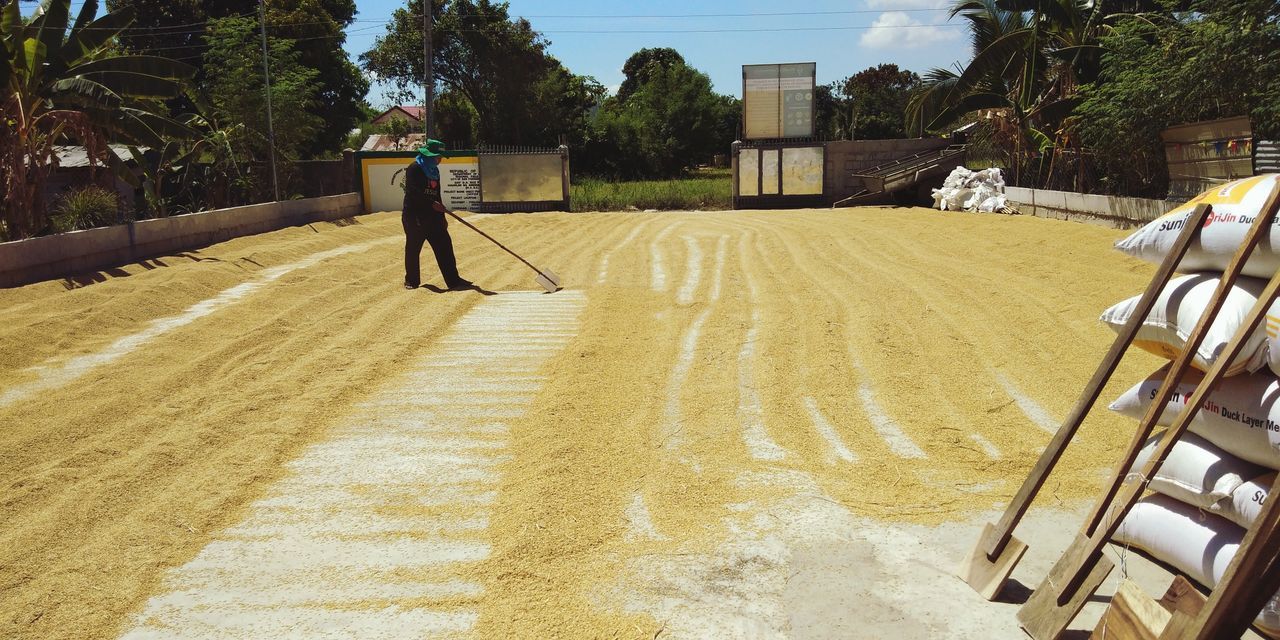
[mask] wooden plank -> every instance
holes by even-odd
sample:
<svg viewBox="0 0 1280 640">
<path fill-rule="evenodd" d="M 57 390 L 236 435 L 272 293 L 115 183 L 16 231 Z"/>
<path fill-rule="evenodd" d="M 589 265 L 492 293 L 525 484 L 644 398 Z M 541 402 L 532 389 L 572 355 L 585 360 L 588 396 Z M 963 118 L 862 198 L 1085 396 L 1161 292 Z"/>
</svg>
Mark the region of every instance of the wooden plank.
<svg viewBox="0 0 1280 640">
<path fill-rule="evenodd" d="M 1187 578 L 1181 575 L 1176 575 L 1163 596 L 1159 599 L 1158 604 L 1171 613 L 1181 612 L 1193 617 L 1199 614 L 1207 599 Z"/>
<path fill-rule="evenodd" d="M 1090 636 L 1091 640 L 1157 640 L 1160 633 L 1170 620 L 1171 613 L 1163 608 L 1130 580 L 1124 578 L 1113 596 L 1107 609 Z"/>
<path fill-rule="evenodd" d="M 1137 303 L 1129 320 L 1119 332 L 1072 409 L 1040 456 L 998 522 L 993 526 L 986 526 L 960 577 L 979 593 L 999 593 L 999 588 L 992 589 L 991 582 L 1006 582 L 1022 553 L 1011 562 L 1005 552 L 1014 530 L 1106 385 L 1155 302 L 1212 210 L 1208 205 L 1200 205 L 1193 209 L 1186 224 Z M 978 567 L 985 560 L 990 566 Z"/>
<path fill-rule="evenodd" d="M 1134 435 L 1126 454 L 1113 468 L 1111 479 L 1104 497 L 1096 503 L 1084 529 L 1090 535 L 1108 514 L 1109 507 L 1131 469 L 1139 452 L 1149 437 L 1174 390 L 1188 368 L 1212 323 L 1253 250 L 1269 233 L 1280 203 L 1280 182 L 1271 191 L 1260 213 L 1251 224 L 1241 245 L 1232 257 L 1196 326 L 1188 337 L 1183 351 L 1173 362 L 1161 386 Z M 1151 478 L 1162 463 L 1167 451 L 1159 449 L 1151 456 L 1141 477 Z M 1216 363 L 1228 366 L 1235 357 L 1243 343 L 1241 338 L 1235 352 L 1220 354 Z M 1178 420 L 1185 416 L 1188 423 L 1201 408 L 1198 403 L 1186 405 Z M 1182 432 L 1171 429 L 1164 435 L 1169 447 Z M 1207 374 L 1199 387 L 1207 389 L 1217 385 L 1216 377 L 1211 382 Z M 1111 522 L 1112 529 L 1119 526 L 1119 519 Z M 1118 516 L 1122 518 L 1128 511 L 1127 505 Z M 1146 489 L 1143 481 L 1141 488 Z"/>
<path fill-rule="evenodd" d="M 1067 602 L 1076 589 L 1082 585 L 1090 574 L 1089 563 L 1101 556 L 1102 548 L 1121 525 L 1124 518 L 1141 496 L 1174 445 L 1194 419 L 1211 389 L 1215 388 L 1268 312 L 1280 289 L 1280 271 L 1270 280 L 1235 334 L 1207 372 L 1173 422 L 1159 440 L 1153 452 L 1137 474 L 1143 481 L 1126 483 L 1125 478 L 1139 451 L 1154 428 L 1176 386 L 1190 366 L 1195 352 L 1199 347 L 1244 264 L 1254 248 L 1269 231 L 1280 207 L 1280 183 L 1269 194 L 1265 209 L 1253 222 L 1242 244 L 1230 262 L 1206 308 L 1182 351 L 1170 366 L 1165 378 L 1134 436 L 1124 457 L 1112 472 L 1112 480 L 1104 496 L 1095 504 L 1093 514 L 1086 523 L 1083 533 L 1088 536 L 1088 546 L 1070 559 L 1066 554 L 1054 566 L 1054 573 L 1060 573 L 1063 582 L 1055 585 L 1059 603 Z M 1069 563 L 1070 569 L 1059 572 L 1059 566 Z"/>
<path fill-rule="evenodd" d="M 1090 547 L 1090 540 L 1079 534 L 1062 556 L 1070 562 L 1059 561 L 1033 593 L 1029 600 L 1019 609 L 1017 615 L 1020 625 L 1026 633 L 1036 640 L 1055 640 L 1060 636 L 1087 601 L 1106 578 L 1114 566 L 1111 560 L 1099 552 L 1098 557 L 1087 561 L 1077 558 Z M 1089 570 L 1081 584 L 1071 592 L 1063 591 L 1067 584 L 1068 573 L 1078 564 L 1088 566 Z"/>
<path fill-rule="evenodd" d="M 1274 501 L 1268 500 L 1247 532 L 1226 571 L 1202 609 L 1185 628 L 1179 628 L 1161 636 L 1170 640 L 1197 639 L 1210 640 L 1227 637 L 1239 637 L 1280 586 L 1280 551 L 1276 548 L 1280 540 L 1280 510 Z M 1276 479 L 1271 491 L 1280 490 L 1280 478 Z M 1271 282 L 1280 280 L 1278 273 Z"/>
<path fill-rule="evenodd" d="M 998 598 L 1014 568 L 1028 549 L 1027 545 L 1015 537 L 1011 537 L 999 556 L 993 561 L 987 558 L 979 545 L 971 549 L 962 563 L 957 574 L 986 600 L 991 601 Z M 982 534 L 984 538 L 991 535 L 995 525 L 991 523 L 986 523 Z"/>
</svg>

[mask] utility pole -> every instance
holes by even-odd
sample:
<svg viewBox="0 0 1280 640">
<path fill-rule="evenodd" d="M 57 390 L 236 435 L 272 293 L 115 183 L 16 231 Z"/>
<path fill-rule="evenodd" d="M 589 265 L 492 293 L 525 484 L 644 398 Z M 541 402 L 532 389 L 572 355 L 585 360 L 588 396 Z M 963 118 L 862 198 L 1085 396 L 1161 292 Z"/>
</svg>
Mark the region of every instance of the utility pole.
<svg viewBox="0 0 1280 640">
<path fill-rule="evenodd" d="M 279 193 L 275 151 L 275 143 L 273 123 L 267 40 L 265 28 L 265 0 L 259 0 L 260 25 L 263 54 L 263 61 L 267 114 L 269 153 L 269 158 L 271 166 L 274 201 L 280 201 Z"/>
<path fill-rule="evenodd" d="M 432 58 L 433 0 L 422 0 L 424 13 L 423 19 L 424 23 L 424 42 L 423 46 L 424 66 L 424 109 L 423 114 L 425 139 L 430 139 L 433 134 L 434 109 L 433 105 L 434 83 Z"/>
</svg>

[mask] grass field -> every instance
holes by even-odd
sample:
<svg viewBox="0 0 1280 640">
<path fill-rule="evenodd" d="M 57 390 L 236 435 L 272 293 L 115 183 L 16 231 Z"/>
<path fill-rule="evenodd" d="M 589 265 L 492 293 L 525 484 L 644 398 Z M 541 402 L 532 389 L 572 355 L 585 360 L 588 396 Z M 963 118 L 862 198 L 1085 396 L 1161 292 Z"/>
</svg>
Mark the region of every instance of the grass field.
<svg viewBox="0 0 1280 640">
<path fill-rule="evenodd" d="M 687 178 L 668 180 L 613 182 L 590 178 L 575 180 L 571 187 L 571 203 L 574 212 L 599 211 L 642 210 L 723 210 L 731 207 L 731 169 L 699 169 Z"/>
</svg>

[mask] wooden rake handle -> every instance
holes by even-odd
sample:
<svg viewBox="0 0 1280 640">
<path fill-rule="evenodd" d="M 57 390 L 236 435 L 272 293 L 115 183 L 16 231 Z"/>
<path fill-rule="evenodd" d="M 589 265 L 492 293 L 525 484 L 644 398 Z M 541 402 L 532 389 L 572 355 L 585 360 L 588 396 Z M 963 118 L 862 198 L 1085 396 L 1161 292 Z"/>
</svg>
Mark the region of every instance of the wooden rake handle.
<svg viewBox="0 0 1280 640">
<path fill-rule="evenodd" d="M 456 214 L 452 210 L 445 209 L 445 213 L 452 217 L 459 222 L 482 236 L 523 263 L 537 273 L 545 278 L 548 277 L 544 272 L 525 259 L 521 256 L 505 246 L 497 240 Z"/>
<path fill-rule="evenodd" d="M 1011 539 L 1014 530 L 1086 417 L 1121 360 L 1164 287 L 1171 278 L 1177 266 L 1212 211 L 1208 205 L 1201 204 L 1194 208 L 1171 249 L 1165 257 L 1135 307 L 1131 316 L 1117 336 L 1074 406 L 1042 453 L 1026 479 L 998 522 L 978 544 L 991 562 L 999 557 Z"/>
</svg>

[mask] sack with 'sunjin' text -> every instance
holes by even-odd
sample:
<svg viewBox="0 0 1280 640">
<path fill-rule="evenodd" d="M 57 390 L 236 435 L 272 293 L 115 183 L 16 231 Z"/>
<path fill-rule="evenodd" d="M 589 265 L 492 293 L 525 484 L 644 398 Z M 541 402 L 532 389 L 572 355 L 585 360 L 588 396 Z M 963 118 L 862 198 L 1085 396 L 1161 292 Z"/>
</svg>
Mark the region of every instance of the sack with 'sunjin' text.
<svg viewBox="0 0 1280 640">
<path fill-rule="evenodd" d="M 1121 252 L 1154 263 L 1160 263 L 1171 249 L 1195 206 L 1201 203 L 1211 204 L 1214 211 L 1177 267 L 1183 273 L 1202 271 L 1225 271 L 1228 263 L 1243 241 L 1251 224 L 1260 213 L 1271 191 L 1280 179 L 1280 174 L 1265 174 L 1227 183 L 1204 192 L 1189 201 L 1141 228 L 1115 245 Z M 1280 267 L 1280 225 L 1273 221 L 1246 263 L 1242 274 L 1269 279 Z"/>
</svg>

